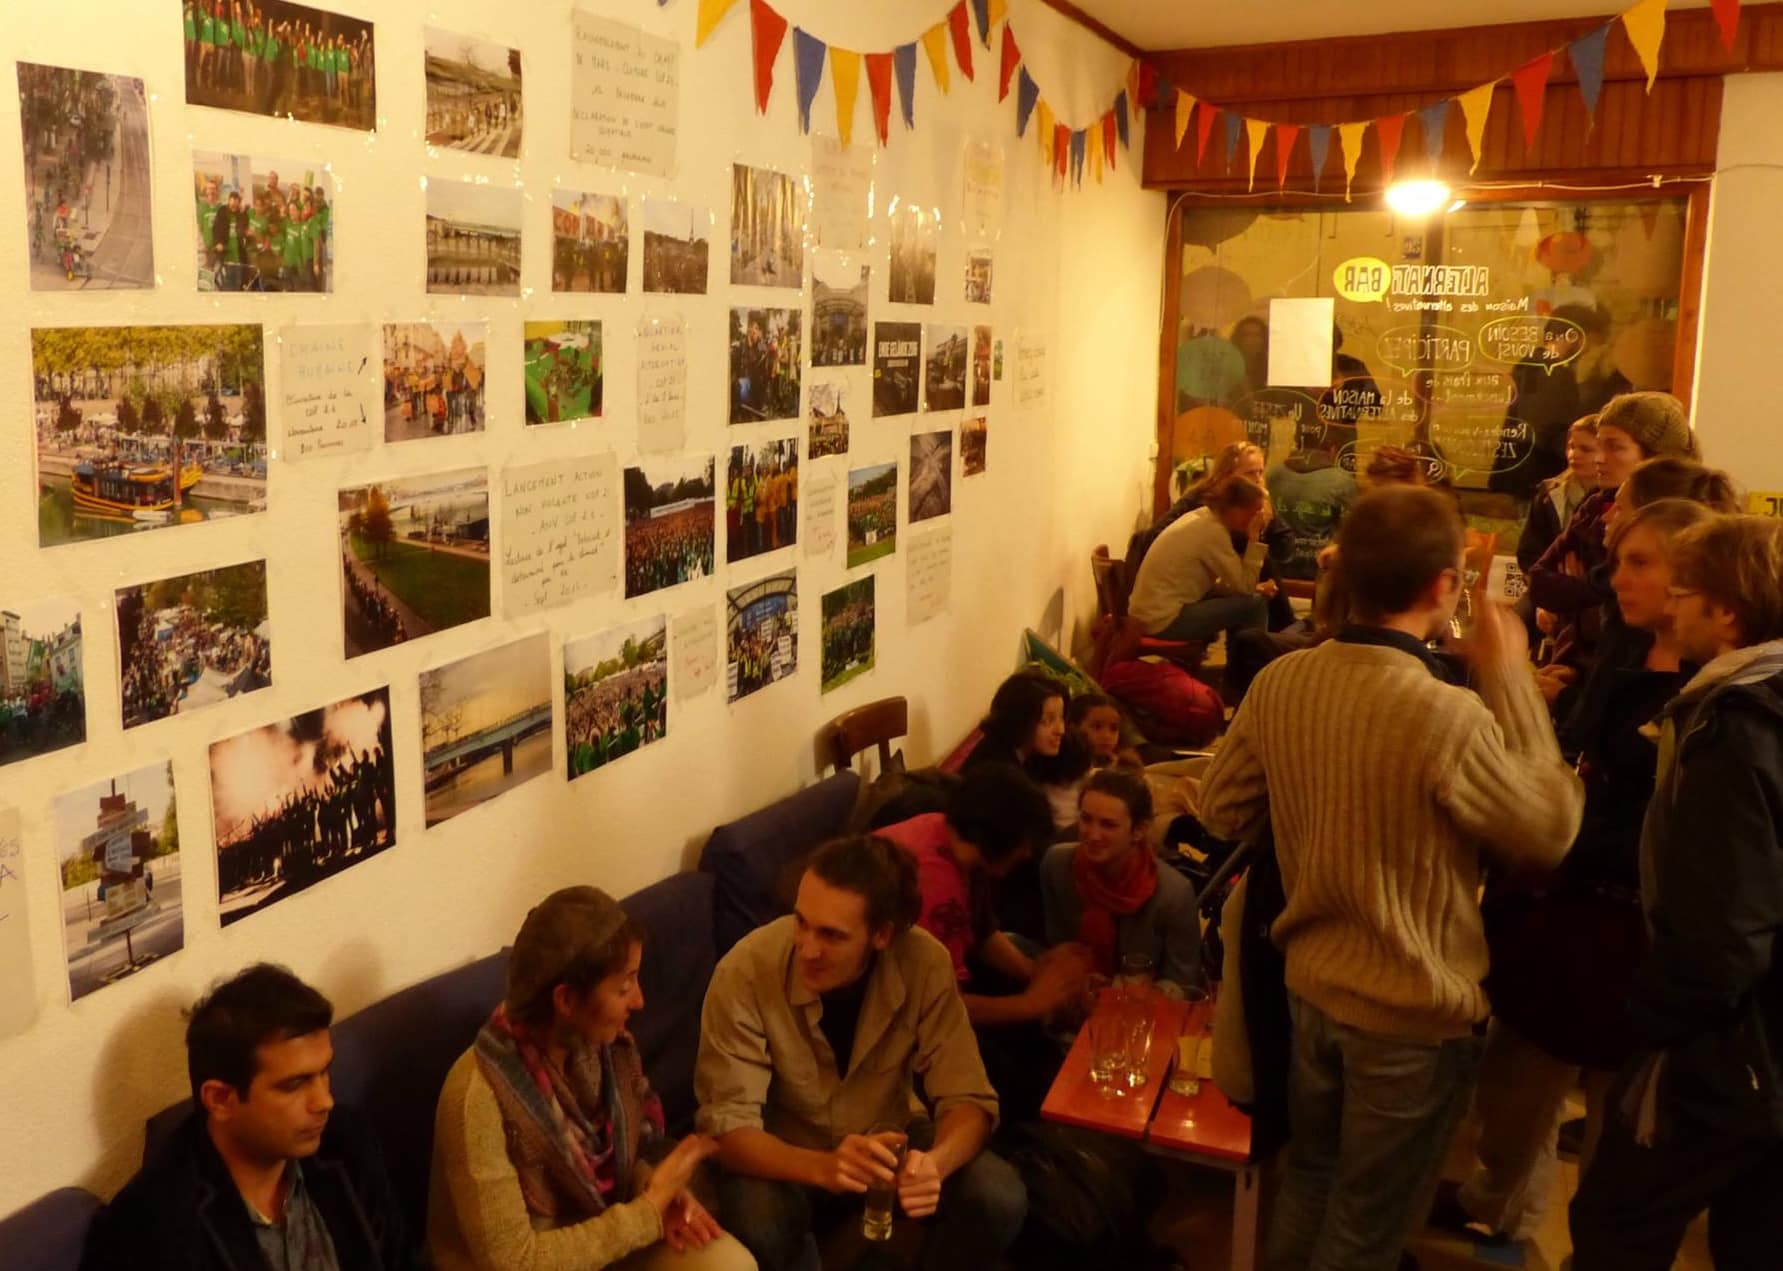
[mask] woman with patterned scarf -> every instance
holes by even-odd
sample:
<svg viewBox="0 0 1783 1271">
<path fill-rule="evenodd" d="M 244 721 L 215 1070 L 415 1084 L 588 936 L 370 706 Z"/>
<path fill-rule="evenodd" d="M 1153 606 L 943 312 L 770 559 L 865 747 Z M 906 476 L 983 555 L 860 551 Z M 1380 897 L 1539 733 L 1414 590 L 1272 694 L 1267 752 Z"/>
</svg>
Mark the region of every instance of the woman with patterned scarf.
<svg viewBox="0 0 1783 1271">
<path fill-rule="evenodd" d="M 638 981 L 643 932 L 604 891 L 584 886 L 556 891 L 528 914 L 510 955 L 507 996 L 447 1077 L 438 1103 L 429 1211 L 429 1243 L 437 1271 L 591 1271 L 612 1266 L 634 1271 L 754 1271 L 755 1260 L 717 1225 L 687 1188 L 695 1169 L 717 1144 L 692 1135 L 665 1153 L 662 1107 L 645 1078 L 637 1048 L 625 1024 L 644 1004 Z"/>
</svg>

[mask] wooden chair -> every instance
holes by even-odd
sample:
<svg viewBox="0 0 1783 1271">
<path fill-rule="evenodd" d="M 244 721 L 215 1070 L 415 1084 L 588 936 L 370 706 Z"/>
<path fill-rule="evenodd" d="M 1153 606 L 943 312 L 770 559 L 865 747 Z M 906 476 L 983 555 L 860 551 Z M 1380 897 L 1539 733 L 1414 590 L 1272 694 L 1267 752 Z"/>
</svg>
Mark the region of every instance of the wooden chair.
<svg viewBox="0 0 1783 1271">
<path fill-rule="evenodd" d="M 1091 564 L 1098 599 L 1099 621 L 1113 636 L 1098 647 L 1097 672 L 1106 664 L 1136 657 L 1157 656 L 1173 662 L 1193 674 L 1201 668 L 1209 647 L 1207 642 L 1168 640 L 1142 634 L 1128 612 L 1131 583 L 1123 560 L 1111 557 L 1108 546 L 1104 544 L 1092 549 Z"/>
<path fill-rule="evenodd" d="M 830 767 L 839 772 L 849 770 L 858 753 L 877 746 L 880 771 L 885 771 L 892 761 L 891 741 L 908 735 L 908 706 L 906 697 L 898 696 L 872 702 L 843 713 L 822 726 L 815 738 L 816 767 L 820 774 Z"/>
</svg>

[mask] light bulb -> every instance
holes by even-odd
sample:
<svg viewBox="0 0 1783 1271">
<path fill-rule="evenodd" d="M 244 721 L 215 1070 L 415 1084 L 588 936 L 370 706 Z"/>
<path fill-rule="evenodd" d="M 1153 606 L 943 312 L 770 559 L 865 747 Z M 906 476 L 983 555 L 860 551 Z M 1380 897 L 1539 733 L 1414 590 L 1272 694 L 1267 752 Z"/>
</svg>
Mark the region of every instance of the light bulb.
<svg viewBox="0 0 1783 1271">
<path fill-rule="evenodd" d="M 1393 183 L 1385 192 L 1385 200 L 1389 208 L 1400 216 L 1416 219 L 1428 217 L 1449 204 L 1453 193 L 1446 183 L 1431 179 L 1419 179 Z"/>
</svg>

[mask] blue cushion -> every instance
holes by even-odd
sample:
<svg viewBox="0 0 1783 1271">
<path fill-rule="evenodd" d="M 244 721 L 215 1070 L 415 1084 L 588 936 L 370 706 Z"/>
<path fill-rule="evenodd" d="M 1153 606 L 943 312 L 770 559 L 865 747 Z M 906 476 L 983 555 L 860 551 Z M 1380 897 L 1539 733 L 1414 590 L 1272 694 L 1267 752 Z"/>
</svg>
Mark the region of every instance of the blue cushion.
<svg viewBox="0 0 1783 1271">
<path fill-rule="evenodd" d="M 754 813 L 715 829 L 702 850 L 699 868 L 716 879 L 715 918 L 716 948 L 720 957 L 748 932 L 790 911 L 790 872 L 811 849 L 844 832 L 859 792 L 859 776 L 851 771 L 838 773 Z"/>
<path fill-rule="evenodd" d="M 0 1221 L 0 1271 L 75 1271 L 79 1264 L 88 1227 L 101 1206 L 98 1197 L 83 1189 L 71 1187 L 52 1191 Z"/>
<path fill-rule="evenodd" d="M 621 902 L 626 914 L 646 930 L 646 942 L 640 979 L 646 1007 L 630 1021 L 650 1082 L 661 1098 L 669 1128 L 678 1133 L 690 1128 L 694 1110 L 693 1073 L 698 1051 L 702 1003 L 716 962 L 713 928 L 714 878 L 706 874 L 682 871 L 633 894 Z"/>
</svg>

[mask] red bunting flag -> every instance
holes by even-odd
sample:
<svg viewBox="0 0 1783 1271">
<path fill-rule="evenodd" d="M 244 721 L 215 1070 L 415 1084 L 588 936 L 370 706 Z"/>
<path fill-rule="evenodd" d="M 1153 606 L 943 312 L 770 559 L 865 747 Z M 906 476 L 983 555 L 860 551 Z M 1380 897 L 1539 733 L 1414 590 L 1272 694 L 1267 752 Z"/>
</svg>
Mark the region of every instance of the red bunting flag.
<svg viewBox="0 0 1783 1271">
<path fill-rule="evenodd" d="M 1520 110 L 1527 147 L 1533 150 L 1544 109 L 1546 88 L 1555 55 L 1554 51 L 1547 51 L 1516 70 L 1511 76 Z"/>
<path fill-rule="evenodd" d="M 957 64 L 965 78 L 972 81 L 974 73 L 969 13 L 966 0 L 960 0 L 950 12 L 948 20 Z"/>
<path fill-rule="evenodd" d="M 1727 50 L 1732 51 L 1736 39 L 1741 7 L 1740 0 L 1712 0 L 1712 7 L 1714 18 L 1719 28 L 1723 43 Z"/>
<path fill-rule="evenodd" d="M 1117 147 L 1117 121 L 1114 113 L 1111 109 L 1101 119 L 1101 130 L 1103 144 L 1102 148 L 1107 158 L 1110 171 L 1114 169 L 1114 158 Z"/>
<path fill-rule="evenodd" d="M 999 103 L 1006 99 L 1015 72 L 1021 61 L 1021 55 L 1012 29 L 1006 22 L 1002 29 L 1001 55 L 998 99 Z"/>
<path fill-rule="evenodd" d="M 1198 101 L 1196 105 L 1197 151 L 1197 168 L 1205 165 L 1205 154 L 1212 131 L 1218 109 L 1205 101 Z"/>
<path fill-rule="evenodd" d="M 1156 71 L 1148 62 L 1140 62 L 1139 67 L 1137 105 L 1139 109 L 1146 109 L 1155 104 L 1162 104 L 1157 102 L 1158 88 L 1158 76 Z"/>
<path fill-rule="evenodd" d="M 1278 190 L 1285 188 L 1285 182 L 1293 149 L 1301 128 L 1298 124 L 1278 123 L 1275 125 L 1276 165 L 1278 180 Z"/>
<path fill-rule="evenodd" d="M 865 56 L 875 127 L 879 145 L 883 147 L 888 143 L 893 61 L 893 55 L 890 51 L 865 54 Z"/>
<path fill-rule="evenodd" d="M 788 29 L 788 21 L 761 0 L 751 0 L 751 22 L 752 28 L 755 94 L 758 113 L 766 113 L 773 85 L 774 63 Z"/>
<path fill-rule="evenodd" d="M 1071 130 L 1061 123 L 1055 124 L 1054 137 L 1054 158 L 1055 176 L 1062 183 L 1066 178 L 1069 160 L 1069 153 L 1071 146 Z"/>
<path fill-rule="evenodd" d="M 1378 136 L 1383 184 L 1391 183 L 1393 176 L 1396 159 L 1407 117 L 1404 113 L 1374 120 Z"/>
</svg>

